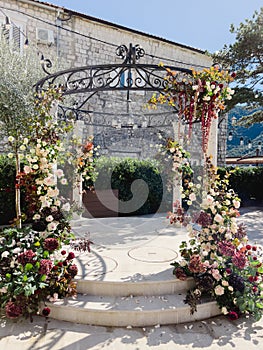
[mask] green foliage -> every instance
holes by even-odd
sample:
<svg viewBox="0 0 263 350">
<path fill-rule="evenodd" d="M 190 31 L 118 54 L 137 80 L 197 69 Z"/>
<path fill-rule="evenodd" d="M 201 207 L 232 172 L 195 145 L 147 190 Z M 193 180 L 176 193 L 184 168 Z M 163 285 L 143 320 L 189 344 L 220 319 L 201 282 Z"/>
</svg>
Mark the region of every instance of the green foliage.
<svg viewBox="0 0 263 350">
<path fill-rule="evenodd" d="M 158 162 L 153 160 L 140 160 L 128 158 L 123 159 L 102 157 L 95 160 L 95 168 L 98 175 L 95 184 L 95 190 L 117 189 L 119 192 L 119 200 L 125 202 L 130 200 L 133 196 L 131 189 L 132 183 L 136 180 L 140 179 L 146 182 L 149 188 L 149 194 L 147 199 L 141 208 L 127 215 L 138 215 L 155 213 L 159 208 L 163 198 L 163 175 L 162 177 L 160 166 Z M 120 213 L 122 210 L 120 201 L 120 203 Z"/>
<path fill-rule="evenodd" d="M 77 272 L 77 268 L 73 261 L 74 253 L 61 250 L 62 241 L 60 237 L 52 238 L 39 235 L 28 226 L 22 229 L 8 228 L 0 231 L 0 307 L 5 309 L 5 313 L 8 318 L 16 318 L 20 316 L 31 317 L 39 312 L 40 303 L 47 299 L 60 298 L 76 295 L 76 284 L 72 281 Z"/>
<path fill-rule="evenodd" d="M 238 85 L 233 99 L 229 104 L 229 110 L 239 103 L 245 103 L 249 109 L 254 109 L 263 106 L 263 96 L 261 88 L 263 80 L 263 48 L 262 44 L 263 22 L 263 7 L 260 10 L 255 12 L 252 19 L 247 19 L 236 28 L 232 24 L 230 31 L 235 34 L 236 38 L 235 43 L 228 46 L 226 44 L 223 49 L 217 53 L 213 55 L 214 62 L 221 63 L 225 67 L 237 72 L 236 81 Z M 255 117 L 258 122 L 263 120 L 263 116 L 262 111 L 250 118 L 251 121 Z"/>
<path fill-rule="evenodd" d="M 15 166 L 14 161 L 5 156 L 0 156 L 0 225 L 7 225 L 10 221 L 14 219 L 15 215 L 15 192 L 14 188 L 15 180 Z"/>
<path fill-rule="evenodd" d="M 14 51 L 14 46 L 7 44 L 3 38 L 0 39 L 0 89 L 1 93 L 0 98 L 0 118 L 1 132 L 4 136 L 11 135 L 17 139 L 19 135 L 27 136 L 30 129 L 31 123 L 30 117 L 33 113 L 34 103 L 33 105 L 34 94 L 33 85 L 44 75 L 36 53 L 29 48 L 21 55 Z"/>
<path fill-rule="evenodd" d="M 226 171 L 233 170 L 229 180 L 230 186 L 237 193 L 241 200 L 241 203 L 243 206 L 248 205 L 259 205 L 263 203 L 263 190 L 262 192 L 263 184 L 263 167 L 252 167 L 232 168 L 229 167 L 225 168 L 219 168 L 218 173 L 222 179 Z"/>
</svg>

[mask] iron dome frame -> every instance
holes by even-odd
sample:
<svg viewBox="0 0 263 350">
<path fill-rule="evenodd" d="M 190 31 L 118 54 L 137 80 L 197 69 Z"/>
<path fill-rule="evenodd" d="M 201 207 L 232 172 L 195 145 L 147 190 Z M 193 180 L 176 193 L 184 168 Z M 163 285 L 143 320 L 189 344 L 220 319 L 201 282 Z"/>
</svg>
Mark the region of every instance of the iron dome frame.
<svg viewBox="0 0 263 350">
<path fill-rule="evenodd" d="M 122 45 L 116 48 L 116 55 L 124 61 L 119 64 L 92 65 L 72 68 L 56 72 L 51 74 L 49 70 L 52 66 L 52 62 L 42 55 L 41 60 L 42 67 L 47 76 L 38 81 L 35 86 L 36 93 L 40 93 L 47 90 L 50 86 L 57 87 L 62 87 L 62 96 L 84 96 L 84 100 L 75 102 L 72 106 L 58 105 L 58 117 L 64 120 L 71 119 L 80 120 L 84 120 L 86 124 L 97 126 L 111 126 L 111 119 L 117 113 L 109 113 L 84 108 L 88 101 L 99 92 L 120 91 L 125 91 L 129 103 L 131 92 L 148 91 L 160 93 L 164 91 L 167 85 L 166 77 L 168 68 L 177 74 L 177 78 L 183 80 L 190 80 L 192 77 L 192 70 L 181 67 L 156 65 L 150 64 L 142 64 L 137 62 L 145 55 L 144 49 L 139 45 L 135 45 L 129 44 L 129 47 Z M 148 127 L 164 127 L 171 126 L 171 122 L 176 119 L 177 111 L 176 107 L 168 112 L 148 113 L 144 113 L 144 117 L 147 119 Z M 126 113 L 118 113 L 120 118 L 126 116 L 129 111 Z M 96 121 L 95 123 L 91 114 L 96 115 Z"/>
</svg>

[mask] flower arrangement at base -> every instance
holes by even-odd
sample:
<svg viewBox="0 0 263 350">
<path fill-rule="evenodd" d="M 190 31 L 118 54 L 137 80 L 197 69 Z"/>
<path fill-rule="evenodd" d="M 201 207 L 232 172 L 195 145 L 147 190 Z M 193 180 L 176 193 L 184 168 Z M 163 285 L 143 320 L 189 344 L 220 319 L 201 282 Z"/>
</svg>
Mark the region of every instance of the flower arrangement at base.
<svg viewBox="0 0 263 350">
<path fill-rule="evenodd" d="M 231 319 L 235 319 L 243 315 L 251 315 L 258 321 L 263 315 L 263 280 L 262 247 L 249 244 L 244 225 L 238 221 L 240 201 L 234 191 L 228 188 L 230 174 L 226 174 L 224 179 L 220 179 L 215 169 L 208 163 L 208 173 L 209 183 L 208 190 L 203 192 L 200 208 L 192 217 L 192 223 L 186 222 L 189 234 L 189 241 L 181 242 L 180 251 L 182 260 L 171 263 L 174 267 L 173 273 L 178 278 L 183 280 L 190 276 L 194 278 L 196 285 L 194 289 L 188 292 L 185 300 L 190 306 L 191 313 L 196 312 L 196 306 L 202 296 L 208 296 L 217 302 L 223 313 Z"/>
<path fill-rule="evenodd" d="M 61 248 L 62 241 L 57 238 L 41 235 L 28 226 L 22 229 L 12 228 L 7 228 L 0 232 L 0 302 L 1 308 L 5 309 L 5 313 L 8 318 L 14 319 L 20 316 L 29 317 L 39 313 L 40 303 L 47 300 L 54 301 L 54 300 L 76 295 L 76 284 L 73 280 L 77 273 L 77 268 L 73 261 L 75 256 L 73 252 L 68 253 Z M 47 308 L 43 308 L 43 315 L 47 316 Z"/>
<path fill-rule="evenodd" d="M 6 316 L 10 318 L 16 318 L 20 316 L 31 317 L 39 312 L 41 302 L 52 301 L 76 295 L 76 284 L 74 280 L 78 270 L 73 260 L 75 256 L 73 252 L 62 251 L 62 246 L 69 246 L 71 240 L 75 238 L 71 230 L 69 220 L 72 209 L 70 203 L 64 201 L 60 194 L 58 183 L 65 184 L 67 183 L 63 170 L 58 168 L 58 160 L 64 149 L 62 140 L 69 127 L 54 120 L 51 110 L 55 100 L 59 100 L 61 93 L 55 89 L 51 89 L 41 95 L 36 104 L 36 115 L 32 123 L 31 136 L 24 139 L 23 135 L 9 136 L 8 141 L 13 150 L 16 161 L 16 206 L 17 216 L 14 222 L 15 227 L 0 229 L 0 307 L 5 309 Z M 23 188 L 28 205 L 26 215 L 22 215 L 20 203 L 20 192 Z M 42 311 L 43 316 L 47 317 L 51 311 L 47 306 Z M 25 216 L 27 220 L 26 224 L 22 221 Z"/>
</svg>

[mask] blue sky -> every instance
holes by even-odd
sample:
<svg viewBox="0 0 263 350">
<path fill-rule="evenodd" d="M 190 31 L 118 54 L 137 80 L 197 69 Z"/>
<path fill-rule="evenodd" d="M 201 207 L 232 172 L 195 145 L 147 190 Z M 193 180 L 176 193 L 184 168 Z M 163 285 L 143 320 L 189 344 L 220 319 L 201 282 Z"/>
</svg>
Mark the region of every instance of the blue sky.
<svg viewBox="0 0 263 350">
<path fill-rule="evenodd" d="M 218 1 L 208 0 L 134 0 L 130 1 L 120 0 L 48 0 L 47 2 L 62 6 L 92 16 L 147 33 L 162 37 L 176 42 L 209 51 L 214 52 L 221 49 L 224 45 L 235 41 L 235 35 L 229 32 L 229 28 L 232 23 L 237 26 L 247 18 L 251 19 L 254 12 L 263 6 L 263 0 L 222 0 Z"/>
</svg>

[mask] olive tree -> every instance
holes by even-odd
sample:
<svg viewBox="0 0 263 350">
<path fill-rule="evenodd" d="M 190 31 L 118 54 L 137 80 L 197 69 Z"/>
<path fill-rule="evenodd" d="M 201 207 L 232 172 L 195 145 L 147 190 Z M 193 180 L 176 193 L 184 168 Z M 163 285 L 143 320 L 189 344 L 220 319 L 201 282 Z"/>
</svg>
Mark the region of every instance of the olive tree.
<svg viewBox="0 0 263 350">
<path fill-rule="evenodd" d="M 34 113 L 34 92 L 33 85 L 42 77 L 44 73 L 41 68 L 40 61 L 35 50 L 28 48 L 24 49 L 24 53 L 22 54 L 16 50 L 14 46 L 1 37 L 0 44 L 0 110 L 1 136 L 8 136 L 12 135 L 18 142 L 21 135 L 27 136 L 30 131 L 31 119 Z"/>
<path fill-rule="evenodd" d="M 19 150 L 22 145 L 25 138 L 30 138 L 30 134 L 32 130 L 32 122 L 34 115 L 34 91 L 33 86 L 43 75 L 42 69 L 36 51 L 29 48 L 25 49 L 23 54 L 17 51 L 16 47 L 6 41 L 3 35 L 0 41 L 0 135 L 2 146 L 9 147 L 10 153 L 14 155 L 16 164 L 16 175 L 19 182 L 20 165 Z M 16 187 L 16 209 L 18 221 L 21 216 L 19 183 Z M 8 143 L 8 138 L 13 141 Z"/>
<path fill-rule="evenodd" d="M 248 125 L 263 121 L 263 6 L 259 11 L 255 11 L 252 19 L 247 19 L 236 28 L 233 24 L 229 30 L 235 35 L 235 42 L 229 45 L 225 45 L 223 49 L 217 53 L 213 55 L 214 62 L 221 63 L 223 67 L 231 70 L 232 71 L 236 71 L 237 75 L 235 80 L 237 84 L 233 98 L 228 104 L 228 111 L 238 104 L 245 104 L 247 109 L 248 109 L 252 112 L 247 116 L 242 118 L 243 124 L 244 122 Z"/>
</svg>

